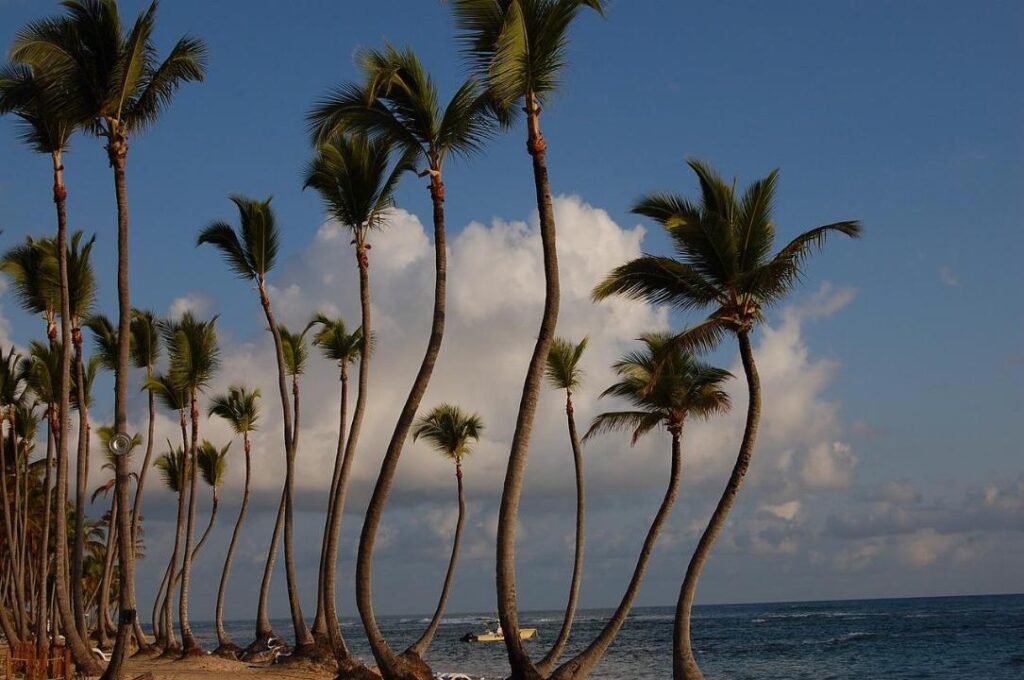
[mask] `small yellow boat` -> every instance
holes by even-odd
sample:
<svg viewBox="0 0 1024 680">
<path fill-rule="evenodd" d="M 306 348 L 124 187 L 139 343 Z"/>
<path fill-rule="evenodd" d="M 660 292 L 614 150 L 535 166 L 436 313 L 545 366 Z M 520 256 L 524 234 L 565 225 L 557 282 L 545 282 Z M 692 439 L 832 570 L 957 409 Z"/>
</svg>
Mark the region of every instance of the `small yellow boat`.
<svg viewBox="0 0 1024 680">
<path fill-rule="evenodd" d="M 469 642 L 499 642 L 504 641 L 504 633 L 499 625 L 496 630 L 487 629 L 482 633 L 469 633 L 462 637 L 462 641 Z M 519 630 L 519 636 L 521 640 L 530 640 L 537 636 L 537 628 L 524 628 Z"/>
</svg>

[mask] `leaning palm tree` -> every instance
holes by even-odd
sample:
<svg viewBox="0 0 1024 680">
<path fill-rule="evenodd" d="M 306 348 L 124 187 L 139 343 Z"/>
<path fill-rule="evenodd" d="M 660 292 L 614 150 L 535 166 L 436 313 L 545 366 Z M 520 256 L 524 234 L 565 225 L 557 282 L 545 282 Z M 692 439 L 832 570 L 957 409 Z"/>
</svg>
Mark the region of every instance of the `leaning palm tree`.
<svg viewBox="0 0 1024 680">
<path fill-rule="evenodd" d="M 318 145 L 317 150 L 305 173 L 305 187 L 312 187 L 320 194 L 330 216 L 352 233 L 359 276 L 362 340 L 357 397 L 346 446 L 346 459 L 355 455 L 368 396 L 368 379 L 370 367 L 369 343 L 372 337 L 369 267 L 370 234 L 386 225 L 389 210 L 394 206 L 393 193 L 402 174 L 413 169 L 413 158 L 408 149 L 393 161 L 395 146 L 387 138 L 371 139 L 362 134 L 336 132 Z M 342 673 L 361 674 L 365 669 L 348 654 L 337 625 L 330 622 L 333 617 L 328 616 L 332 644 Z M 336 493 L 335 504 L 344 499 L 343 493 Z M 383 649 L 382 643 L 374 642 L 375 649 Z M 325 569 L 333 568 L 325 564 Z"/>
<path fill-rule="evenodd" d="M 117 370 L 115 376 L 115 429 L 125 434 L 127 423 L 130 318 L 131 314 L 128 272 L 128 236 L 129 228 L 126 171 L 129 141 L 137 132 L 154 123 L 169 104 L 182 83 L 204 79 L 206 48 L 201 41 L 187 36 L 179 39 L 163 62 L 157 59 L 153 36 L 157 4 L 154 0 L 129 28 L 123 25 L 116 0 L 66 0 L 64 16 L 31 22 L 17 34 L 9 55 L 16 62 L 60 73 L 61 84 L 81 102 L 83 114 L 91 119 L 89 129 L 104 140 L 109 162 L 113 170 L 118 218 L 118 267 L 119 341 Z M 128 468 L 119 464 L 119 528 L 122 538 L 119 548 L 122 584 L 120 607 L 123 612 L 117 642 L 103 680 L 119 678 L 127 640 L 135 622 L 128 613 L 135 610 L 134 573 L 128 502 Z"/>
<path fill-rule="evenodd" d="M 241 278 L 252 281 L 256 286 L 274 344 L 278 373 L 278 384 L 281 402 L 286 471 L 282 502 L 268 552 L 257 610 L 256 639 L 248 646 L 247 651 L 265 650 L 269 640 L 275 636 L 271 627 L 267 605 L 272 571 L 283 520 L 285 528 L 285 547 L 286 575 L 297 653 L 302 656 L 316 645 L 303 618 L 290 542 L 294 485 L 295 439 L 292 407 L 287 388 L 288 367 L 280 328 L 275 319 L 266 284 L 266 275 L 274 266 L 279 247 L 279 234 L 270 198 L 260 201 L 236 195 L 230 197 L 239 212 L 240 224 L 238 231 L 226 222 L 214 222 L 202 231 L 197 240 L 197 245 L 210 244 L 218 249 L 230 268 Z"/>
<path fill-rule="evenodd" d="M 190 477 L 190 467 L 186 447 L 174 447 L 168 439 L 168 452 L 157 457 L 153 464 L 161 474 L 166 487 L 178 497 L 178 508 L 175 538 L 170 560 L 165 571 L 164 579 L 157 593 L 156 602 L 162 602 L 159 607 L 155 606 L 154 611 L 160 610 L 160 622 L 155 614 L 153 620 L 154 624 L 153 629 L 159 644 L 163 644 L 166 655 L 176 655 L 180 650 L 173 628 L 171 609 L 172 594 L 174 589 L 173 577 L 176 571 L 185 522 L 185 505 L 184 500 L 187 493 L 186 479 Z"/>
<path fill-rule="evenodd" d="M 199 439 L 199 395 L 208 385 L 219 365 L 219 355 L 216 332 L 216 317 L 208 321 L 197 320 L 189 311 L 178 320 L 161 323 L 161 331 L 170 361 L 169 375 L 173 384 L 189 396 L 191 422 L 189 456 L 191 466 L 189 483 L 190 487 L 181 580 L 179 607 L 179 621 L 184 655 L 196 655 L 204 653 L 192 631 L 188 615 L 194 532 L 197 506 L 198 459 Z"/>
<path fill-rule="evenodd" d="M 700 572 L 731 510 L 753 456 L 761 408 L 761 386 L 754 359 L 750 337 L 754 327 L 763 321 L 763 310 L 782 301 L 801 277 L 804 261 L 834 233 L 857 238 L 862 230 L 858 221 L 845 221 L 827 224 L 802 233 L 773 255 L 775 228 L 772 213 L 778 171 L 753 183 L 740 195 L 708 165 L 698 160 L 688 161 L 699 182 L 701 194 L 699 204 L 673 194 L 651 194 L 638 201 L 632 212 L 652 218 L 666 229 L 679 258 L 645 255 L 617 268 L 594 290 L 595 300 L 617 295 L 672 305 L 683 310 L 713 309 L 705 321 L 679 336 L 678 342 L 684 346 L 712 348 L 730 333 L 737 337 L 749 393 L 745 427 L 735 466 L 724 491 L 689 564 L 679 598 L 674 633 L 674 676 L 691 680 L 704 678 L 693 655 L 690 639 L 690 615 Z"/>
<path fill-rule="evenodd" d="M 186 518 L 187 487 L 182 485 L 171 489 L 177 496 L 177 515 L 175 540 L 168 566 L 154 602 L 153 617 L 153 629 L 157 638 L 157 644 L 163 647 L 165 656 L 176 656 L 181 649 L 176 639 L 173 627 L 173 618 L 171 608 L 172 594 L 177 583 L 176 570 Z M 150 393 L 154 395 L 161 405 L 177 414 L 181 439 L 180 451 L 190 452 L 190 446 L 186 412 L 189 407 L 189 395 L 166 374 L 159 374 L 147 380 L 144 387 Z M 155 467 L 161 470 L 167 465 L 154 463 Z M 174 452 L 174 448 L 168 440 L 169 451 Z"/>
<path fill-rule="evenodd" d="M 228 454 L 231 444 L 230 442 L 222 448 L 219 448 L 207 440 L 203 440 L 198 450 L 197 463 L 201 478 L 210 487 L 212 492 L 210 517 L 207 526 L 195 547 L 191 556 L 194 560 L 205 543 L 215 523 L 220 499 L 219 493 L 227 472 Z"/>
<path fill-rule="evenodd" d="M 365 83 L 342 85 L 314 107 L 308 118 L 317 143 L 325 142 L 343 131 L 374 135 L 400 147 L 408 158 L 426 165 L 420 175 L 429 177 L 428 184 L 432 202 L 435 244 L 435 283 L 433 321 L 423 360 L 392 434 L 365 517 L 357 563 L 357 602 L 377 663 L 387 670 L 396 664 L 395 656 L 380 632 L 372 606 L 372 560 L 375 537 L 397 469 L 402 450 L 427 387 L 440 350 L 444 331 L 447 275 L 444 166 L 449 157 L 470 155 L 479 151 L 493 129 L 491 108 L 473 79 L 464 82 L 444 107 L 440 106 L 436 84 L 412 50 L 399 51 L 390 46 L 382 50 L 367 50 L 359 57 Z"/>
<path fill-rule="evenodd" d="M 673 344 L 671 336 L 662 333 L 642 336 L 643 348 L 627 354 L 612 367 L 620 379 L 602 393 L 602 397 L 613 396 L 628 401 L 633 410 L 607 412 L 596 416 L 584 439 L 609 431 L 626 430 L 632 433 L 631 444 L 659 427 L 665 427 L 671 438 L 671 470 L 666 494 L 649 528 L 630 581 L 617 609 L 596 638 L 581 652 L 557 669 L 551 677 L 563 680 L 587 678 L 597 665 L 627 618 L 643 578 L 659 534 L 677 497 L 682 475 L 682 433 L 687 417 L 707 418 L 728 411 L 730 400 L 723 387 L 731 376 L 727 371 L 697 361 L 690 353 Z"/>
<path fill-rule="evenodd" d="M 465 504 L 462 465 L 463 459 L 472 452 L 470 441 L 478 442 L 484 426 L 479 414 L 466 412 L 456 405 L 445 403 L 438 406 L 417 421 L 413 430 L 413 441 L 421 438 L 430 444 L 438 453 L 454 462 L 457 482 L 458 516 L 451 553 L 440 597 L 434 613 L 426 629 L 410 647 L 410 652 L 421 657 L 429 647 L 437 631 L 444 613 L 455 571 L 465 518 Z"/>
<path fill-rule="evenodd" d="M 241 386 L 231 386 L 226 394 L 211 398 L 208 414 L 211 417 L 215 415 L 227 421 L 235 433 L 242 435 L 245 458 L 245 480 L 241 505 L 226 555 L 219 586 L 215 615 L 215 622 L 218 641 L 218 648 L 213 653 L 235 659 L 242 650 L 231 639 L 224 626 L 223 612 L 229 575 L 236 546 L 247 511 L 250 492 L 251 470 L 251 448 L 250 433 L 255 430 L 259 420 L 259 407 L 257 402 L 261 395 L 258 389 L 251 389 Z"/>
<path fill-rule="evenodd" d="M 515 551 L 516 524 L 529 448 L 529 443 L 547 357 L 556 329 L 560 296 L 556 241 L 556 230 L 547 163 L 547 143 L 541 131 L 540 118 L 542 106 L 558 90 L 566 60 L 569 28 L 582 10 L 589 8 L 601 14 L 607 2 L 600 0 L 451 0 L 464 51 L 471 65 L 483 81 L 495 108 L 508 122 L 518 106 L 525 112 L 527 125 L 527 149 L 532 158 L 545 274 L 545 304 L 534 350 L 527 370 L 509 457 L 499 514 L 497 538 L 497 578 L 498 612 L 514 678 L 534 674 L 533 665 L 520 639 L 516 592 Z"/>
<path fill-rule="evenodd" d="M 328 638 L 341 664 L 349 654 L 338 624 L 336 601 L 336 569 L 339 539 L 347 486 L 354 456 L 345 456 L 347 438 L 349 367 L 359 360 L 363 345 L 362 327 L 350 332 L 343 319 L 331 319 L 323 314 L 317 314 L 310 323 L 311 327 L 320 327 L 313 336 L 312 345 L 319 347 L 324 357 L 338 364 L 340 381 L 339 426 L 336 454 L 328 500 L 328 510 L 322 542 L 318 586 L 318 605 L 313 628 L 314 637 Z"/>
<path fill-rule="evenodd" d="M 568 601 L 560 630 L 550 650 L 536 665 L 541 675 L 549 673 L 563 652 L 571 631 L 577 607 L 582 578 L 585 534 L 585 481 L 583 467 L 582 449 L 576 427 L 572 397 L 581 384 L 583 372 L 579 364 L 588 343 L 586 336 L 577 345 L 565 338 L 555 337 L 547 361 L 545 376 L 552 387 L 565 391 L 566 397 L 565 407 L 569 437 L 573 457 L 576 488 L 576 516 L 574 561 Z"/>
</svg>

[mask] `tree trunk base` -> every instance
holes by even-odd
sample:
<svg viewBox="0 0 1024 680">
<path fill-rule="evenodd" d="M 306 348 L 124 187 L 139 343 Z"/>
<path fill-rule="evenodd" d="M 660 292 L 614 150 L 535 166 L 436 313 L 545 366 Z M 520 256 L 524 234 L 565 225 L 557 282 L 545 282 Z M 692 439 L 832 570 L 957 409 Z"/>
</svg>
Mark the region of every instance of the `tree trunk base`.
<svg viewBox="0 0 1024 680">
<path fill-rule="evenodd" d="M 395 665 L 391 668 L 387 669 L 382 669 L 382 676 L 388 680 L 433 680 L 434 675 L 432 670 L 419 655 L 414 652 L 407 650 L 397 657 Z"/>
<path fill-rule="evenodd" d="M 160 646 L 156 644 L 148 644 L 140 647 L 132 654 L 132 658 L 152 657 L 157 655 L 161 650 Z"/>
<path fill-rule="evenodd" d="M 232 660 L 238 660 L 244 651 L 241 647 L 232 642 L 227 642 L 220 645 L 211 653 L 215 656 Z"/>
<path fill-rule="evenodd" d="M 197 643 L 183 649 L 180 658 L 185 658 L 206 656 L 205 650 Z"/>
<path fill-rule="evenodd" d="M 165 659 L 169 658 L 174 659 L 180 658 L 182 655 L 182 649 L 180 645 L 172 644 L 164 648 L 164 649 L 158 658 Z"/>
<path fill-rule="evenodd" d="M 290 654 L 277 658 L 276 663 L 283 665 L 301 665 L 305 667 L 314 667 L 331 672 L 336 671 L 337 667 L 335 656 L 330 647 L 313 643 L 297 646 Z"/>
<path fill-rule="evenodd" d="M 353 657 L 350 657 L 338 662 L 338 670 L 336 680 L 381 680 L 381 674 L 363 664 L 360 660 Z"/>
<path fill-rule="evenodd" d="M 290 647 L 282 642 L 272 631 L 265 633 L 258 633 L 256 639 L 239 655 L 239 660 L 252 663 L 261 663 L 272 662 L 276 657 L 278 653 L 285 653 L 290 652 Z"/>
</svg>

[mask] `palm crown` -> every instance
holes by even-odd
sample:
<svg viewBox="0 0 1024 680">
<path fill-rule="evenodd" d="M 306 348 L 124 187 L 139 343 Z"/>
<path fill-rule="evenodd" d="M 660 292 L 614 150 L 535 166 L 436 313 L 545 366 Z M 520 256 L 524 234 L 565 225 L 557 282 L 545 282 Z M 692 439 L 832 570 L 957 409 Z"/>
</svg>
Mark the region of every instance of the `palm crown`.
<svg viewBox="0 0 1024 680">
<path fill-rule="evenodd" d="M 259 389 L 250 390 L 243 386 L 234 385 L 229 388 L 227 394 L 217 396 L 211 399 L 208 414 L 212 416 L 216 415 L 227 421 L 236 433 L 240 434 L 255 431 L 260 416 L 258 401 L 261 395 Z"/>
<path fill-rule="evenodd" d="M 61 87 L 58 81 L 44 69 L 35 68 L 22 64 L 8 64 L 0 69 L 0 114 L 12 113 L 20 120 L 19 137 L 23 143 L 38 153 L 52 153 L 62 152 L 66 149 L 73 134 L 81 122 L 80 105 L 65 87 Z"/>
<path fill-rule="evenodd" d="M 635 410 L 602 413 L 595 418 L 585 437 L 589 438 L 603 432 L 618 430 L 632 430 L 632 444 L 661 424 L 677 434 L 687 416 L 692 415 L 702 418 L 727 411 L 730 405 L 730 398 L 723 388 L 725 382 L 732 377 L 728 371 L 705 364 L 683 349 L 667 334 L 649 334 L 642 337 L 643 349 L 628 353 L 612 367 L 620 379 L 604 391 L 601 396 L 615 396 L 629 401 Z"/>
<path fill-rule="evenodd" d="M 545 375 L 554 388 L 572 391 L 578 388 L 582 380 L 583 372 L 579 365 L 580 361 L 588 343 L 588 338 L 584 337 L 579 343 L 575 344 L 565 338 L 557 337 L 553 340 L 548 357 Z"/>
<path fill-rule="evenodd" d="M 304 186 L 317 189 L 334 218 L 353 231 L 357 243 L 364 243 L 368 231 L 382 226 L 386 211 L 394 205 L 393 194 L 401 175 L 414 168 L 412 156 L 406 152 L 392 164 L 391 159 L 393 147 L 390 141 L 383 138 L 371 140 L 364 135 L 335 133 L 318 146 L 315 156 L 306 169 Z"/>
<path fill-rule="evenodd" d="M 117 330 L 106 316 L 101 314 L 94 314 L 84 319 L 83 325 L 90 330 L 93 338 L 93 356 L 99 359 L 103 368 L 112 372 L 116 370 L 117 358 Z"/>
<path fill-rule="evenodd" d="M 359 358 L 363 343 L 363 334 L 361 326 L 349 332 L 343 319 L 331 319 L 323 314 L 319 314 L 310 322 L 310 326 L 319 325 L 319 330 L 313 335 L 312 345 L 319 347 L 325 358 L 337 362 L 342 365 L 356 362 Z"/>
<path fill-rule="evenodd" d="M 185 481 L 190 475 L 191 466 L 188 457 L 181 447 L 174 448 L 168 440 L 168 452 L 161 455 L 154 461 L 154 465 L 160 472 L 166 486 L 174 493 L 181 493 Z"/>
<path fill-rule="evenodd" d="M 192 393 L 200 391 L 207 386 L 219 365 L 219 353 L 216 334 L 216 317 L 208 321 L 199 321 L 189 312 L 185 312 L 179 321 L 166 321 L 161 323 L 161 332 L 170 357 L 170 365 L 169 376 L 173 384 Z"/>
<path fill-rule="evenodd" d="M 436 85 L 412 50 L 398 50 L 389 45 L 382 50 L 363 50 L 358 59 L 364 78 L 363 84 L 347 83 L 337 88 L 315 106 L 307 118 L 315 143 L 325 142 L 338 132 L 352 130 L 389 139 L 412 155 L 426 159 L 432 169 L 439 170 L 448 154 L 468 155 L 480 150 L 493 129 L 487 103 L 473 79 L 465 81 L 442 110 Z"/>
<path fill-rule="evenodd" d="M 486 84 L 493 102 L 506 111 L 510 111 L 516 102 L 533 95 L 541 102 L 560 86 L 560 77 L 566 62 L 567 35 L 569 27 L 582 8 L 590 8 L 602 15 L 607 2 L 603 0 L 451 0 L 464 52 L 474 70 Z"/>
<path fill-rule="evenodd" d="M 441 404 L 433 409 L 430 413 L 417 420 L 413 430 L 413 441 L 422 438 L 428 441 L 441 454 L 458 462 L 471 452 L 470 440 L 478 441 L 483 428 L 482 418 L 477 414 L 465 412 L 460 407 L 450 404 Z"/>
<path fill-rule="evenodd" d="M 699 205 L 674 194 L 651 194 L 638 201 L 632 212 L 652 218 L 664 227 L 673 243 L 677 257 L 646 255 L 618 267 L 594 289 L 594 299 L 601 299 L 617 294 L 684 309 L 714 308 L 707 320 L 689 331 L 685 337 L 691 346 L 705 348 L 715 346 L 725 331 L 746 332 L 763 319 L 762 309 L 780 301 L 800 277 L 802 266 L 811 253 L 822 246 L 829 234 L 836 232 L 852 237 L 860 236 L 861 227 L 858 221 L 843 221 L 817 227 L 801 234 L 772 256 L 775 234 L 772 211 L 778 173 L 774 171 L 751 185 L 740 195 L 705 163 L 692 159 L 688 162 L 700 181 L 701 198 Z"/>
<path fill-rule="evenodd" d="M 166 409 L 181 412 L 188 408 L 190 398 L 187 390 L 166 373 L 156 375 L 144 382 L 144 389 L 148 390 L 153 393 Z"/>
<path fill-rule="evenodd" d="M 138 368 L 150 368 L 156 364 L 159 358 L 161 349 L 159 325 L 157 318 L 150 310 L 133 309 L 130 325 L 131 336 L 130 341 L 130 356 L 133 364 Z"/>
<path fill-rule="evenodd" d="M 49 325 L 53 323 L 60 305 L 60 292 L 57 261 L 39 241 L 28 237 L 24 243 L 15 246 L 6 251 L 0 260 L 0 269 L 11 279 L 15 295 L 23 309 L 30 313 L 42 314 Z"/>
<path fill-rule="evenodd" d="M 98 134 L 127 136 L 155 121 L 182 83 L 204 79 L 206 50 L 202 41 L 187 36 L 180 38 L 163 61 L 159 61 L 153 39 L 157 2 L 153 2 L 144 12 L 140 13 L 129 29 L 123 25 L 116 0 L 64 0 L 65 15 L 32 22 L 18 32 L 10 51 L 11 60 L 61 74 L 61 85 L 69 90 L 91 119 L 89 127 Z"/>
<path fill-rule="evenodd" d="M 305 341 L 305 335 L 310 326 L 298 333 L 293 333 L 281 323 L 278 327 L 280 334 L 287 375 L 295 377 L 304 373 L 308 358 L 308 347 Z"/>
<path fill-rule="evenodd" d="M 275 215 L 271 207 L 271 198 L 261 201 L 234 194 L 229 198 L 237 207 L 240 219 L 240 225 L 237 231 L 229 224 L 221 221 L 212 223 L 201 232 L 196 245 L 210 244 L 216 247 L 230 267 L 241 278 L 262 282 L 266 275 L 274 266 L 279 248 L 280 235 L 277 228 Z"/>
<path fill-rule="evenodd" d="M 227 455 L 231 445 L 230 441 L 224 448 L 219 448 L 207 440 L 203 441 L 199 448 L 197 461 L 200 474 L 206 484 L 216 490 L 224 483 L 227 466 Z"/>
</svg>

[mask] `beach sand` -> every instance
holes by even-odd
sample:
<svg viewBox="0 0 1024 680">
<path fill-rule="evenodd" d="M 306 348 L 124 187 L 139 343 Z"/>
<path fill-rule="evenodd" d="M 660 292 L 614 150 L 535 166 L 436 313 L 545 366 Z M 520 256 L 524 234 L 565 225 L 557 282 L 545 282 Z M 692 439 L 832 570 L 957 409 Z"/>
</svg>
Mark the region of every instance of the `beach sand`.
<svg viewBox="0 0 1024 680">
<path fill-rule="evenodd" d="M 327 680 L 334 677 L 334 673 L 300 663 L 268 666 L 254 665 L 207 655 L 200 657 L 192 657 L 178 660 L 142 657 L 126 659 L 125 668 L 125 678 L 131 679 L 146 673 L 152 673 L 154 680 L 185 680 L 193 678 L 200 680 L 224 680 L 238 676 L 249 676 L 263 680 Z"/>
</svg>

